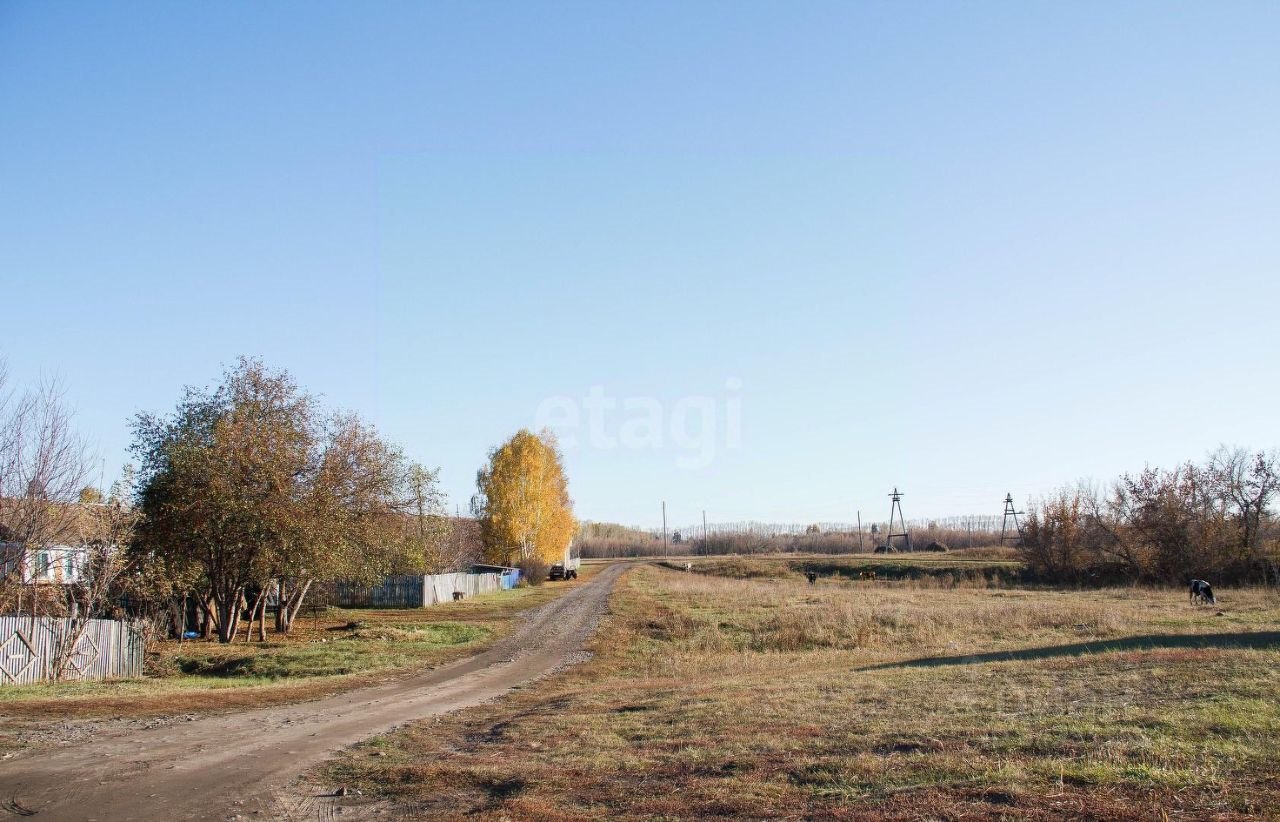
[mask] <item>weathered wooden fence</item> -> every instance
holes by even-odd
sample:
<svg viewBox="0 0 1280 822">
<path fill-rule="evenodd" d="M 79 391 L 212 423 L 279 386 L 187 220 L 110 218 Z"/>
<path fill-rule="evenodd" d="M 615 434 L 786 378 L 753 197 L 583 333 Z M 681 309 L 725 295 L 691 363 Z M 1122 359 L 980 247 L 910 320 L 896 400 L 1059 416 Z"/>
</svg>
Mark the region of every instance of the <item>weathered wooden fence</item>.
<svg viewBox="0 0 1280 822">
<path fill-rule="evenodd" d="M 71 620 L 58 618 L 21 616 L 0 616 L 0 684 L 28 684 L 52 679 L 62 639 L 70 629 Z M 144 655 L 144 640 L 137 626 L 130 623 L 92 618 L 87 624 L 68 661 L 63 678 L 87 680 L 92 679 L 141 677 Z"/>
<path fill-rule="evenodd" d="M 367 607 L 380 608 L 419 607 L 423 604 L 424 576 L 393 576 L 376 585 L 369 585 L 347 582 L 338 582 L 334 587 L 333 604 L 343 607 Z"/>
<path fill-rule="evenodd" d="M 451 601 L 456 590 L 468 597 L 484 593 L 490 593 L 513 587 L 518 579 L 518 571 L 505 574 L 491 573 L 462 573 L 416 576 L 399 576 L 389 577 L 377 585 L 364 585 L 352 583 L 337 583 L 335 593 L 335 604 L 344 607 L 424 607 Z"/>
</svg>

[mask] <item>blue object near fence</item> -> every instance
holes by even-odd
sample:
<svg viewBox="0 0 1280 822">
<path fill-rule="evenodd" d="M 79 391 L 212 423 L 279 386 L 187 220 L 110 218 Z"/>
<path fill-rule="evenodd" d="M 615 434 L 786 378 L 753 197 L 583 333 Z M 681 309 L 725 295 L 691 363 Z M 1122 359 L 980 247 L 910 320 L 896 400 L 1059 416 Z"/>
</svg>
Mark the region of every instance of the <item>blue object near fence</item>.
<svg viewBox="0 0 1280 822">
<path fill-rule="evenodd" d="M 503 590 L 508 590 L 517 587 L 521 572 L 517 569 L 511 569 L 501 575 L 500 585 Z"/>
</svg>

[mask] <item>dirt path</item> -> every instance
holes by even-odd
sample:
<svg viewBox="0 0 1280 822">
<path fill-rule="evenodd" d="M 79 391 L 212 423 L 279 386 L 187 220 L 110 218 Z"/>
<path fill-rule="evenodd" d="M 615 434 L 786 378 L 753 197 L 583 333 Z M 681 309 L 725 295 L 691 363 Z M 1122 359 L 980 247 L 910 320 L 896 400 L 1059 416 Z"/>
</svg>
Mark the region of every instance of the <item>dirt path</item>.
<svg viewBox="0 0 1280 822">
<path fill-rule="evenodd" d="M 300 803 L 285 793 L 289 781 L 343 747 L 410 721 L 478 704 L 581 658 L 584 644 L 605 609 L 608 594 L 625 565 L 608 566 L 584 585 L 531 612 L 517 633 L 484 652 L 418 675 L 312 702 L 201 719 L 138 732 L 107 736 L 69 750 L 23 756 L 0 764 L 0 807 L 18 816 L 35 811 L 39 819 L 116 820 L 272 818 L 324 815 L 325 803 Z"/>
</svg>

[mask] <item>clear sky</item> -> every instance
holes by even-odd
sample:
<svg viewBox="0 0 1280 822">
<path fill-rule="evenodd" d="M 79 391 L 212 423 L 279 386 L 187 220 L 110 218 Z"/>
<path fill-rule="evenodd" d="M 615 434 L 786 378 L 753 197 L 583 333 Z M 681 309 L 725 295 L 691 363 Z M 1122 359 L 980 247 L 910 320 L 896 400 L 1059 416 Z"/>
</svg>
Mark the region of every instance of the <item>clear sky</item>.
<svg viewBox="0 0 1280 822">
<path fill-rule="evenodd" d="M 904 488 L 907 516 L 998 512 L 1006 490 L 1023 499 L 1069 481 L 1199 457 L 1221 442 L 1268 448 L 1280 444 L 1280 10 L 1278 2 L 476 3 L 7 3 L 0 4 L 0 348 L 19 381 L 58 374 L 112 476 L 125 459 L 132 414 L 172 408 L 183 384 L 208 384 L 241 353 L 261 356 L 337 406 L 361 412 L 414 458 L 442 469 L 444 489 L 464 510 L 485 452 L 519 427 L 557 421 L 580 517 L 654 525 L 664 498 L 674 523 L 752 519 L 795 522 L 887 515 L 891 486 Z"/>
</svg>

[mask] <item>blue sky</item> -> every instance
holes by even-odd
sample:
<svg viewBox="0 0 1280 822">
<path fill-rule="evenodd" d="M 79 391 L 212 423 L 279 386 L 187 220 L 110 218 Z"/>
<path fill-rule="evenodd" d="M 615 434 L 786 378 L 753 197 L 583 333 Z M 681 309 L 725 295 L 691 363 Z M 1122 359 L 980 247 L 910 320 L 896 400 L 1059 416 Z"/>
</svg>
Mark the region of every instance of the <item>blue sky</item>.
<svg viewBox="0 0 1280 822">
<path fill-rule="evenodd" d="M 18 380 L 59 375 L 110 475 L 125 460 L 132 414 L 171 408 L 184 384 L 208 384 L 241 353 L 261 356 L 337 406 L 361 412 L 416 459 L 441 468 L 445 490 L 464 510 L 484 454 L 556 396 L 580 405 L 594 388 L 620 403 L 603 421 L 610 448 L 579 425 L 565 454 L 580 517 L 653 525 L 666 498 L 672 521 L 756 519 L 795 522 L 887 515 L 888 490 L 903 487 L 907 516 L 998 512 L 1006 490 L 1023 500 L 1065 482 L 1198 457 L 1221 442 L 1276 447 L 1280 367 L 1280 5 L 1273 3 L 689 3 L 65 4 L 8 2 L 0 7 L 0 278 L 7 308 L 0 348 Z M 615 444 L 636 408 L 660 414 L 660 444 Z"/>
</svg>

